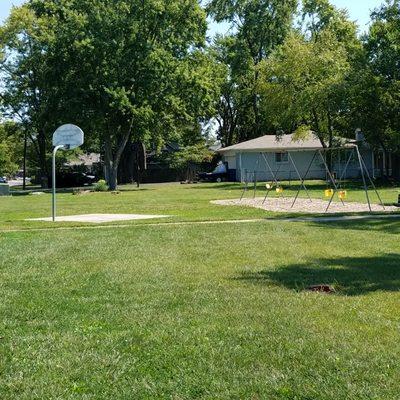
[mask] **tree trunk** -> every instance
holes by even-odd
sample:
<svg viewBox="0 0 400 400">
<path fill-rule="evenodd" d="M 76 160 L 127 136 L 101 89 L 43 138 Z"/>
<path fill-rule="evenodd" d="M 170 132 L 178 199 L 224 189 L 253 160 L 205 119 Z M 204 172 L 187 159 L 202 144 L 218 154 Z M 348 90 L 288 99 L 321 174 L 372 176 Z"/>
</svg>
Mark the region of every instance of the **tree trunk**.
<svg viewBox="0 0 400 400">
<path fill-rule="evenodd" d="M 389 170 L 390 162 L 389 158 L 390 156 L 389 152 L 385 149 L 384 148 L 384 152 L 385 158 L 384 156 L 385 163 L 385 167 L 384 165 L 385 171 L 385 175 L 388 179 L 390 176 L 390 172 Z"/>
<path fill-rule="evenodd" d="M 46 153 L 46 140 L 45 135 L 42 131 L 38 136 L 37 140 L 38 140 L 39 157 L 40 179 L 40 183 L 42 188 L 48 188 L 49 180 L 49 174 L 47 166 Z"/>
<path fill-rule="evenodd" d="M 109 190 L 113 191 L 117 189 L 118 182 L 117 178 L 118 174 L 118 168 L 111 166 L 109 169 L 108 174 L 109 180 L 108 182 Z"/>
<path fill-rule="evenodd" d="M 105 176 L 107 184 L 110 190 L 116 190 L 117 186 L 118 166 L 115 165 L 112 152 L 111 137 L 109 133 L 107 133 L 104 138 L 105 146 Z"/>
<path fill-rule="evenodd" d="M 138 160 L 135 161 L 136 175 L 136 185 L 138 189 L 140 187 L 141 179 L 141 173 Z"/>
<path fill-rule="evenodd" d="M 253 88 L 252 88 L 254 92 L 252 96 L 252 104 L 254 115 L 254 128 L 253 126 L 254 131 L 252 136 L 255 137 L 259 137 L 261 134 L 260 117 L 259 110 L 259 106 L 258 91 L 254 88 L 256 88 L 259 80 L 259 71 L 257 67 L 263 58 L 260 52 L 257 52 L 257 56 L 253 57 L 255 69 L 254 72 L 254 84 Z"/>
<path fill-rule="evenodd" d="M 123 135 L 119 143 L 116 151 L 113 156 L 113 149 L 111 135 L 110 131 L 106 132 L 104 137 L 105 151 L 105 168 L 106 180 L 110 190 L 116 190 L 118 182 L 118 168 L 121 158 L 123 152 L 127 144 L 130 137 L 133 124 L 133 120 L 132 119 L 129 130 Z"/>
<path fill-rule="evenodd" d="M 27 134 L 25 130 L 24 135 L 24 140 L 23 159 L 23 190 L 26 190 L 26 167 L 27 149 Z"/>
<path fill-rule="evenodd" d="M 107 149 L 106 148 L 105 155 L 105 178 L 110 191 L 116 190 L 117 188 L 118 180 L 117 182 L 118 172 L 118 166 L 115 165 L 112 155 L 111 151 L 107 151 Z"/>
</svg>

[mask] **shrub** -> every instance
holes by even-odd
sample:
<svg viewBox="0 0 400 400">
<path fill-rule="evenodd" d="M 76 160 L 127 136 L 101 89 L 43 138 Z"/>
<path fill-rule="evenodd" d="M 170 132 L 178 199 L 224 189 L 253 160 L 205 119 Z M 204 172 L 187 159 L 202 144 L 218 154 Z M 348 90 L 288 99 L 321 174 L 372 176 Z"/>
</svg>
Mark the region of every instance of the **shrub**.
<svg viewBox="0 0 400 400">
<path fill-rule="evenodd" d="M 94 186 L 94 190 L 98 192 L 104 192 L 109 190 L 108 185 L 107 185 L 105 180 L 99 180 Z"/>
</svg>

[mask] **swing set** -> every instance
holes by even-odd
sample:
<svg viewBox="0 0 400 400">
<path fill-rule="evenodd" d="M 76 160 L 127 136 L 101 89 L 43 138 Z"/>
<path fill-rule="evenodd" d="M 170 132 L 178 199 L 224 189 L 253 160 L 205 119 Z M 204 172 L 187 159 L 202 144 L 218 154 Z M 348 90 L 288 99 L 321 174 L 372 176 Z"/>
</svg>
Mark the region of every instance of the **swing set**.
<svg viewBox="0 0 400 400">
<path fill-rule="evenodd" d="M 310 202 L 313 202 L 305 183 L 311 171 L 313 164 L 317 159 L 321 159 L 326 175 L 326 180 L 329 186 L 324 191 L 324 196 L 329 199 L 325 212 L 329 212 L 328 211 L 336 194 L 343 205 L 348 193 L 345 187 L 344 179 L 346 178 L 350 163 L 353 158 L 357 161 L 360 171 L 369 211 L 372 212 L 372 210 L 367 181 L 368 181 L 376 194 L 381 206 L 385 210 L 384 204 L 371 177 L 357 145 L 349 145 L 340 147 L 317 149 L 313 151 L 313 155 L 303 176 L 298 167 L 292 154 L 306 151 L 309 152 L 313 150 L 306 149 L 294 149 L 286 151 L 289 163 L 292 167 L 300 183 L 290 208 L 293 208 L 297 201 L 302 190 L 304 190 Z M 283 199 L 284 188 L 280 181 L 282 163 L 279 163 L 276 171 L 273 170 L 265 152 L 259 152 L 255 164 L 254 170 L 250 172 L 245 169 L 244 186 L 240 199 L 241 201 L 249 190 L 249 182 L 253 182 L 253 198 L 256 198 L 257 186 L 257 176 L 258 172 L 269 172 L 273 178 L 265 184 L 266 192 L 262 204 L 265 203 L 270 193 L 274 190 Z M 339 172 L 339 179 L 329 168 L 327 161 L 327 155 L 333 156 L 335 150 L 340 155 L 342 151 L 350 151 L 343 171 Z M 264 162 L 266 170 L 259 171 L 261 158 Z M 340 159 L 338 165 L 341 166 Z"/>
</svg>

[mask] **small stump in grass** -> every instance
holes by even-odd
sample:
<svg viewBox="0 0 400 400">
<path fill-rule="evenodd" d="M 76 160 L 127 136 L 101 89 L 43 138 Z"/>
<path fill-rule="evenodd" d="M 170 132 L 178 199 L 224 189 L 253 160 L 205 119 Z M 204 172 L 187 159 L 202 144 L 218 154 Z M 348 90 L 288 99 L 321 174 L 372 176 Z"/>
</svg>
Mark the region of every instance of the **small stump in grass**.
<svg viewBox="0 0 400 400">
<path fill-rule="evenodd" d="M 314 285 L 307 287 L 307 289 L 308 291 L 326 293 L 332 293 L 336 292 L 335 288 L 333 286 L 329 285 L 320 284 L 318 285 Z"/>
</svg>

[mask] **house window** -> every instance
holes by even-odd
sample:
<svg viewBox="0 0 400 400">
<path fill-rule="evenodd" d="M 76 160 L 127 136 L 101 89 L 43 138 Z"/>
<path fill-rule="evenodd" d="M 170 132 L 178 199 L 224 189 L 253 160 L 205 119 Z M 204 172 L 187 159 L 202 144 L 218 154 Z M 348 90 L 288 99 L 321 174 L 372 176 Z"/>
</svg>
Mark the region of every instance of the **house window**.
<svg viewBox="0 0 400 400">
<path fill-rule="evenodd" d="M 275 153 L 275 162 L 278 163 L 287 163 L 288 161 L 288 153 L 282 152 L 277 152 L 279 153 Z"/>
</svg>

